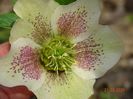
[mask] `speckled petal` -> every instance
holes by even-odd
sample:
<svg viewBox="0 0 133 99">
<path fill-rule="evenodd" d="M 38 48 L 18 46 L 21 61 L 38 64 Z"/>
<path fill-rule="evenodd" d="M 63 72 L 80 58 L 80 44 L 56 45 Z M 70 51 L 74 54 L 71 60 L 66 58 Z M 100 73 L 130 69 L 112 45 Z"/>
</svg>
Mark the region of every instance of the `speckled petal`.
<svg viewBox="0 0 133 99">
<path fill-rule="evenodd" d="M 23 19 L 32 20 L 34 20 L 35 17 L 39 15 L 38 14 L 44 15 L 43 16 L 48 18 L 49 19 L 51 18 L 51 14 L 55 11 L 54 10 L 58 5 L 58 3 L 53 0 L 17 0 L 17 1 L 14 7 L 14 11 L 15 11 L 17 15 Z"/>
<path fill-rule="evenodd" d="M 28 20 L 19 19 L 17 20 L 11 30 L 10 37 L 10 43 L 11 43 L 18 39 L 22 37 L 25 38 L 29 38 L 33 40 L 34 41 L 39 44 L 46 40 L 50 35 L 51 31 L 51 29 L 50 25 L 46 23 L 46 22 L 43 18 L 43 16 L 39 14 L 40 15 L 36 16 L 34 21 L 32 22 L 26 21 Z"/>
<path fill-rule="evenodd" d="M 12 44 L 11 49 L 8 55 L 3 58 L 0 59 L 0 76 L 1 74 L 0 80 L 0 84 L 11 87 L 11 86 L 24 85 L 28 87 L 29 89 L 33 91 L 38 89 L 42 85 L 44 80 L 43 75 L 44 75 L 43 70 L 40 64 L 37 51 L 37 48 L 41 47 L 32 41 L 28 39 L 21 38 L 19 39 L 13 43 Z"/>
<path fill-rule="evenodd" d="M 119 38 L 118 40 L 118 35 L 116 34 L 112 31 L 106 26 L 100 26 L 93 32 L 95 33 L 91 32 L 93 33 L 86 39 L 80 42 L 78 42 L 75 48 L 77 51 L 76 59 L 77 61 L 77 65 L 73 66 L 73 70 L 76 74 L 85 79 L 89 79 L 101 77 L 104 74 L 117 63 L 120 58 L 121 55 L 123 50 L 122 42 Z"/>
<path fill-rule="evenodd" d="M 34 92 L 38 99 L 88 99 L 89 96 L 93 94 L 93 87 L 95 80 L 84 80 L 80 78 L 74 74 L 70 74 L 66 76 L 64 75 L 63 75 L 59 77 L 57 75 L 55 76 L 59 78 L 56 78 L 53 76 L 49 74 L 48 75 L 47 73 L 48 77 L 45 81 L 44 85 L 38 90 Z"/>
<path fill-rule="evenodd" d="M 97 27 L 94 25 L 98 24 L 98 20 L 100 12 L 99 8 L 99 4 L 98 0 L 77 0 L 77 1 L 65 6 L 63 5 L 64 6 L 59 6 L 55 11 L 55 12 L 52 16 L 52 21 L 51 23 L 54 30 L 55 31 L 57 31 L 54 33 L 57 33 L 67 36 L 71 38 L 74 38 L 75 41 L 80 41 L 86 38 L 86 36 L 87 38 L 90 32 L 91 34 L 91 30 L 92 31 Z"/>
</svg>

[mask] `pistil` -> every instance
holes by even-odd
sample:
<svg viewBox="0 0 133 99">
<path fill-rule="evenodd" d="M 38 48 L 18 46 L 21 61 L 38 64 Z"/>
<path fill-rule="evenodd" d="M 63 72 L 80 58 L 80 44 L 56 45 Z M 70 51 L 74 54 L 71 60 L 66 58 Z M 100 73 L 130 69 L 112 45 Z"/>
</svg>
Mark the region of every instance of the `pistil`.
<svg viewBox="0 0 133 99">
<path fill-rule="evenodd" d="M 40 49 L 41 58 L 41 62 L 46 70 L 51 71 L 57 72 L 61 72 L 71 70 L 72 65 L 75 63 L 75 54 L 74 45 L 69 39 L 62 36 L 55 36 L 53 37 L 43 44 L 41 50 Z"/>
</svg>

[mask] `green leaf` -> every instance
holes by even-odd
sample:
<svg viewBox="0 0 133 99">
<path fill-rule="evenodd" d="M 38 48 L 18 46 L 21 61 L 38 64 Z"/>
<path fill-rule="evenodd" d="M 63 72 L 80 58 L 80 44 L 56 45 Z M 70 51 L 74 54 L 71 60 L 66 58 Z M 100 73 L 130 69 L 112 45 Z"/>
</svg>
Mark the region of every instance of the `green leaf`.
<svg viewBox="0 0 133 99">
<path fill-rule="evenodd" d="M 103 92 L 101 93 L 100 94 L 100 99 L 119 99 L 117 97 L 109 93 L 105 93 Z"/>
<path fill-rule="evenodd" d="M 129 22 L 133 22 L 133 14 L 128 15 L 127 17 L 129 21 Z"/>
<path fill-rule="evenodd" d="M 10 33 L 10 29 L 8 29 L 0 28 L 0 43 L 1 43 L 5 42 L 9 40 Z"/>
<path fill-rule="evenodd" d="M 13 24 L 16 20 L 17 18 L 18 20 L 18 17 L 15 13 L 11 12 L 9 13 L 5 13 L 7 14 L 0 15 L 0 27 L 3 28 L 11 28 Z"/>
<path fill-rule="evenodd" d="M 71 3 L 77 1 L 75 0 L 54 0 L 57 2 L 61 5 L 67 5 Z"/>
<path fill-rule="evenodd" d="M 12 5 L 14 5 L 15 4 L 17 0 L 11 0 Z"/>
</svg>

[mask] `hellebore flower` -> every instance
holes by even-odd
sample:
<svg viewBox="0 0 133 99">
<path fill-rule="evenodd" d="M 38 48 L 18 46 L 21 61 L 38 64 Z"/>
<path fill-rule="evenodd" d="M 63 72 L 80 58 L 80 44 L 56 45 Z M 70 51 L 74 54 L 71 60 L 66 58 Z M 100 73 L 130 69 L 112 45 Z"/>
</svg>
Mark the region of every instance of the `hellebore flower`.
<svg viewBox="0 0 133 99">
<path fill-rule="evenodd" d="M 78 0 L 70 4 L 66 5 L 61 5 L 53 0 L 18 0 L 15 5 L 14 10 L 21 19 L 18 19 L 14 25 L 11 31 L 10 41 L 11 45 L 11 49 L 8 55 L 0 60 L 0 84 L 8 86 L 24 85 L 34 92 L 38 99 L 87 99 L 92 94 L 93 90 L 93 85 L 96 78 L 100 77 L 115 64 L 119 60 L 121 52 L 122 47 L 117 35 L 110 30 L 107 26 L 102 26 L 98 24 L 99 13 L 100 13 L 98 0 Z"/>
</svg>

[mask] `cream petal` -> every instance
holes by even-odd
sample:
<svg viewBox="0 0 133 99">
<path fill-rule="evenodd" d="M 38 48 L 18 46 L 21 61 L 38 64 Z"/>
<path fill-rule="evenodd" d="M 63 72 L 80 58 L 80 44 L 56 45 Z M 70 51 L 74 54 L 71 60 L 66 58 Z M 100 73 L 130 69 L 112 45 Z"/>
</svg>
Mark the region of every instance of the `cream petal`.
<svg viewBox="0 0 133 99">
<path fill-rule="evenodd" d="M 19 19 L 15 22 L 15 23 L 11 30 L 10 35 L 10 37 L 9 40 L 11 44 L 13 42 L 20 38 L 27 38 L 33 31 L 33 25 L 27 21 Z"/>
<path fill-rule="evenodd" d="M 0 59 L 0 76 L 1 74 L 0 80 L 0 84 L 7 86 L 12 87 L 12 86 L 23 85 L 27 86 L 30 90 L 34 91 L 41 87 L 44 81 L 44 75 L 43 70 L 41 66 L 39 61 L 38 60 L 37 48 L 41 47 L 29 39 L 20 38 L 13 43 L 12 44 L 11 49 L 8 55 Z"/>
<path fill-rule="evenodd" d="M 84 80 L 81 78 L 80 78 L 74 74 L 70 74 L 66 76 L 65 75 L 61 78 L 56 75 L 53 77 L 49 74 L 47 75 L 49 75 L 47 79 L 45 79 L 45 82 L 42 87 L 38 90 L 34 92 L 38 99 L 63 99 L 61 98 L 66 99 L 88 99 L 89 96 L 92 95 L 93 91 L 93 87 L 95 80 Z M 56 77 L 58 78 L 53 78 Z"/>
<path fill-rule="evenodd" d="M 43 16 L 48 18 L 49 20 L 51 16 L 51 15 L 54 11 L 55 9 L 59 4 L 53 0 L 17 0 L 17 1 L 14 7 L 14 11 L 15 11 L 17 15 L 23 19 L 32 20 L 34 20 L 35 17 L 39 15 L 38 14 L 44 15 Z"/>
<path fill-rule="evenodd" d="M 75 42 L 84 40 L 84 39 L 88 37 L 88 34 L 89 36 L 91 32 L 95 29 L 97 24 L 98 24 L 98 21 L 100 13 L 99 4 L 98 0 L 77 0 L 77 1 L 72 3 L 68 5 L 59 6 L 55 11 L 55 12 L 52 16 L 52 22 L 51 20 L 52 27 L 56 32 L 54 33 L 57 33 L 69 36 L 70 38 L 74 38 L 74 40 Z"/>
<path fill-rule="evenodd" d="M 44 41 L 48 39 L 49 36 L 50 38 L 51 29 L 50 25 L 49 25 L 45 22 L 46 21 L 42 19 L 42 16 L 37 16 L 37 17 L 36 21 L 32 22 L 28 22 L 28 21 L 22 19 L 18 19 L 14 25 L 11 30 L 10 37 L 10 43 L 11 43 L 18 39 L 22 37 L 25 38 L 29 38 L 36 42 L 36 43 L 40 44 L 44 42 Z"/>
<path fill-rule="evenodd" d="M 81 42 L 77 43 L 76 47 L 74 48 L 77 50 L 77 54 L 76 58 L 77 62 L 77 65 L 73 66 L 73 71 L 79 76 L 85 79 L 92 79 L 100 77 L 103 75 L 118 62 L 123 51 L 123 47 L 122 42 L 119 38 L 117 34 L 113 33 L 108 27 L 104 26 L 98 26 L 100 27 L 96 29 L 92 35 L 88 37 L 89 38 Z"/>
<path fill-rule="evenodd" d="M 13 27 L 12 31 L 11 32 L 10 42 L 12 42 L 19 38 L 20 37 L 26 37 L 31 38 L 38 43 L 42 43 L 46 38 L 47 40 L 48 33 L 51 33 L 51 28 L 50 24 L 51 20 L 51 16 L 54 12 L 54 11 L 59 4 L 53 0 L 17 0 L 17 1 L 14 7 L 14 10 L 16 13 L 21 19 L 17 20 L 17 21 Z"/>
</svg>

